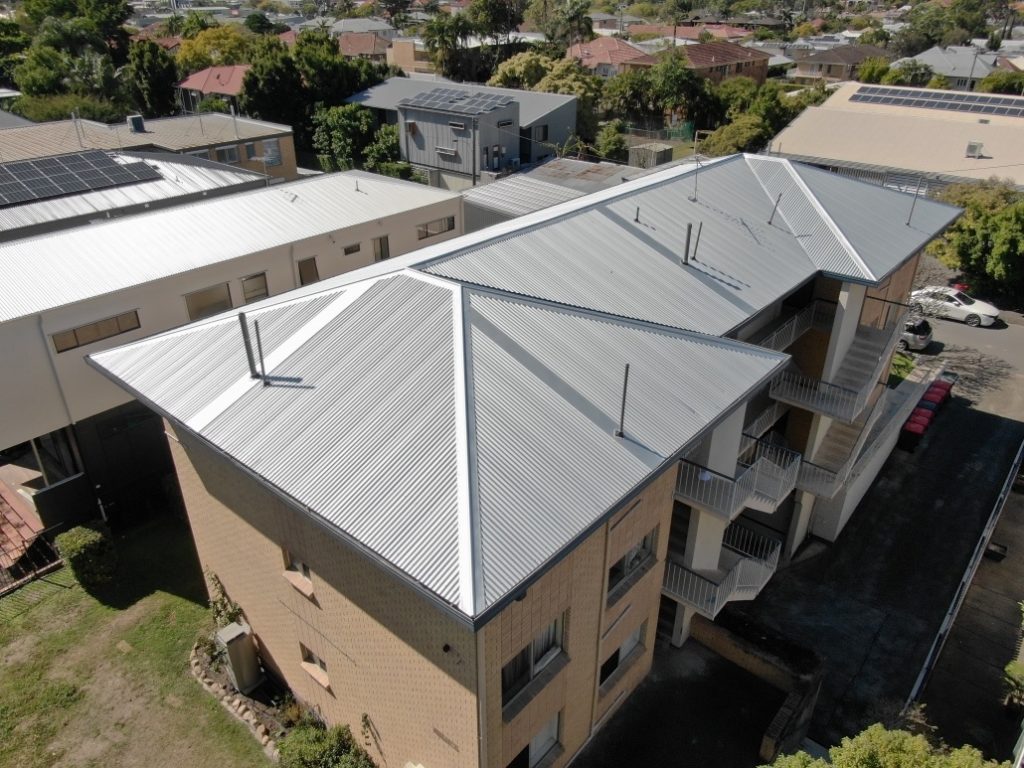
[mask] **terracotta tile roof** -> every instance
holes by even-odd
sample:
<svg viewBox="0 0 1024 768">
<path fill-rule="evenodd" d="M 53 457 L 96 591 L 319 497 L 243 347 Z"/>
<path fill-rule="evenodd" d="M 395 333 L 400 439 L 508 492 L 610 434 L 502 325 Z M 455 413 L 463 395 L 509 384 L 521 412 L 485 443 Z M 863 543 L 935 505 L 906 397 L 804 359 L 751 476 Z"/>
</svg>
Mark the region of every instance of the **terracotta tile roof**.
<svg viewBox="0 0 1024 768">
<path fill-rule="evenodd" d="M 632 63 L 644 65 L 652 65 L 656 63 L 655 59 L 622 39 L 613 37 L 600 37 L 585 43 L 578 43 L 571 46 L 566 53 L 566 58 L 575 59 L 588 69 L 593 69 L 602 64 L 617 66 L 626 63 Z"/>
<path fill-rule="evenodd" d="M 282 43 L 288 47 L 292 47 L 296 41 L 297 31 L 290 29 L 277 35 L 278 38 Z"/>
<path fill-rule="evenodd" d="M 677 39 L 698 40 L 702 32 L 706 31 L 716 38 L 722 40 L 743 38 L 750 35 L 749 30 L 723 24 L 712 24 L 693 26 L 677 26 L 660 24 L 630 24 L 628 30 L 630 35 L 641 34 L 653 34 L 659 36 L 672 38 L 673 33 Z"/>
<path fill-rule="evenodd" d="M 180 88 L 199 92 L 208 95 L 212 94 L 228 96 L 236 96 L 241 93 L 244 77 L 252 65 L 217 66 L 205 69 L 195 73 L 179 83 Z"/>
<path fill-rule="evenodd" d="M 766 61 L 771 58 L 770 54 L 763 51 L 738 45 L 730 42 L 719 41 L 715 42 L 684 46 L 683 50 L 692 68 L 701 69 L 744 61 Z"/>
<path fill-rule="evenodd" d="M 389 41 L 373 32 L 344 32 L 339 37 L 339 47 L 342 55 L 348 57 L 371 56 L 385 56 Z"/>
</svg>

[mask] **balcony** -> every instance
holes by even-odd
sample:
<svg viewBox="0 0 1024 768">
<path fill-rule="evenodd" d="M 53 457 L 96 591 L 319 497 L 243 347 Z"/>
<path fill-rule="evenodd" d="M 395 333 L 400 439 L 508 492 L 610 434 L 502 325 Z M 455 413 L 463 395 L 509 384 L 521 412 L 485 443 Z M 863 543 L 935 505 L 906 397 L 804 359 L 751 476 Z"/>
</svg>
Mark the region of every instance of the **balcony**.
<svg viewBox="0 0 1024 768">
<path fill-rule="evenodd" d="M 739 473 L 735 479 L 688 460 L 682 460 L 677 481 L 676 498 L 686 503 L 718 514 L 731 520 L 746 507 L 772 513 L 795 487 L 801 458 L 798 453 L 744 434 L 739 461 Z"/>
<path fill-rule="evenodd" d="M 823 331 L 829 331 L 834 321 L 835 313 L 835 305 L 827 302 L 817 300 L 806 306 L 777 327 L 769 331 L 767 335 L 757 340 L 752 339 L 751 343 L 777 351 L 784 351 L 813 327 Z"/>
<path fill-rule="evenodd" d="M 662 593 L 670 598 L 691 606 L 712 621 L 730 600 L 752 600 L 760 593 L 777 568 L 782 543 L 763 535 L 744 525 L 734 523 L 725 530 L 718 567 L 715 571 L 698 571 L 689 569 L 671 555 L 666 565 Z"/>
<path fill-rule="evenodd" d="M 773 399 L 830 417 L 846 423 L 854 423 L 867 406 L 876 385 L 883 372 L 888 366 L 907 313 L 905 307 L 898 311 L 890 311 L 882 328 L 860 325 L 843 362 L 831 383 L 806 376 L 794 370 L 782 371 L 771 383 L 770 394 Z"/>
</svg>

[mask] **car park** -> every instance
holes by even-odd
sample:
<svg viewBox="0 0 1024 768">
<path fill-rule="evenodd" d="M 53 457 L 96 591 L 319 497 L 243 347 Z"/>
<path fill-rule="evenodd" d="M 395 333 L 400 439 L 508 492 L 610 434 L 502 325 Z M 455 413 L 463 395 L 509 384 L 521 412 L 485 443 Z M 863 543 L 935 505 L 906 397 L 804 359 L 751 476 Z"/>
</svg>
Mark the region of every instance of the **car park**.
<svg viewBox="0 0 1024 768">
<path fill-rule="evenodd" d="M 989 303 L 973 298 L 955 287 L 929 286 L 911 293 L 911 307 L 915 313 L 961 321 L 972 327 L 992 325 L 999 318 L 999 310 Z"/>
<path fill-rule="evenodd" d="M 924 351 L 932 342 L 932 328 L 925 318 L 914 316 L 907 319 L 904 323 L 904 327 L 900 338 L 896 345 L 900 351 Z"/>
</svg>

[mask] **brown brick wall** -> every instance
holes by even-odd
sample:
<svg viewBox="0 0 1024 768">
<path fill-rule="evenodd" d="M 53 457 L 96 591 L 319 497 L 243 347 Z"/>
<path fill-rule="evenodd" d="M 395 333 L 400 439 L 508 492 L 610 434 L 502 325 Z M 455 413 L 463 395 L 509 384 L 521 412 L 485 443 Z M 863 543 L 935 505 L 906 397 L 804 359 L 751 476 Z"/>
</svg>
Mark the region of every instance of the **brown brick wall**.
<svg viewBox="0 0 1024 768">
<path fill-rule="evenodd" d="M 329 723 L 348 723 L 359 739 L 362 714 L 368 715 L 380 747 L 371 743 L 370 752 L 379 764 L 401 768 L 408 762 L 429 767 L 479 766 L 478 717 L 475 692 L 477 665 L 475 634 L 391 574 L 353 550 L 192 437 L 183 433 L 171 446 L 201 563 L 220 577 L 232 599 L 243 607 L 268 663 L 279 672 L 298 697 L 317 709 Z M 283 546 L 312 568 L 313 600 L 303 596 L 284 577 Z M 301 668 L 300 642 L 326 661 L 331 690 L 325 690 Z"/>
</svg>

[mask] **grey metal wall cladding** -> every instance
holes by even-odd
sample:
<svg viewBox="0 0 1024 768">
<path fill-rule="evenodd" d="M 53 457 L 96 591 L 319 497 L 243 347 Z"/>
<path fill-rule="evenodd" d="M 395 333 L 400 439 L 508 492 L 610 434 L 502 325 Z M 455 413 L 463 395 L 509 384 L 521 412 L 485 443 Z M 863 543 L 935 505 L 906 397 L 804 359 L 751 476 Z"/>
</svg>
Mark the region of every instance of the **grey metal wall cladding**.
<svg viewBox="0 0 1024 768">
<path fill-rule="evenodd" d="M 844 234 L 875 277 L 884 276 L 927 243 L 931 238 L 959 216 L 960 209 L 925 198 L 926 190 L 922 189 L 915 204 L 913 196 L 859 181 L 852 181 L 820 169 L 793 163 L 791 168 L 805 183 L 815 197 L 825 208 L 838 229 Z M 909 191 L 915 188 L 912 180 Z"/>
<path fill-rule="evenodd" d="M 481 608 L 498 600 L 600 516 L 786 358 L 776 353 L 685 333 L 554 308 L 525 301 L 469 291 L 468 331 L 474 420 L 470 426 L 478 458 L 475 466 L 484 593 Z M 620 411 L 624 365 L 631 364 L 625 419 L 625 438 L 614 437 Z"/>
<path fill-rule="evenodd" d="M 799 243 L 785 228 L 767 225 L 773 201 L 767 196 L 741 156 L 701 171 L 697 179 L 683 175 L 619 199 L 570 213 L 554 222 L 494 240 L 425 266 L 426 271 L 456 279 L 615 314 L 718 335 L 732 329 L 810 278 L 817 271 Z M 691 223 L 691 263 L 683 267 L 687 223 Z"/>
<path fill-rule="evenodd" d="M 251 389 L 203 431 L 206 436 L 234 457 L 449 602 L 459 602 L 459 571 L 452 291 L 421 280 L 402 276 L 383 278 L 271 373 L 285 384 Z"/>
<path fill-rule="evenodd" d="M 237 314 L 233 313 L 230 317 L 197 324 L 116 350 L 110 350 L 92 355 L 95 360 L 158 406 L 184 421 L 188 420 L 230 386 L 250 374 Z M 336 290 L 282 306 L 248 312 L 251 342 L 256 353 L 255 320 L 260 322 L 260 335 L 265 357 L 273 353 L 292 333 L 343 292 Z M 160 365 L 154 365 L 152 346 L 159 347 Z"/>
</svg>

